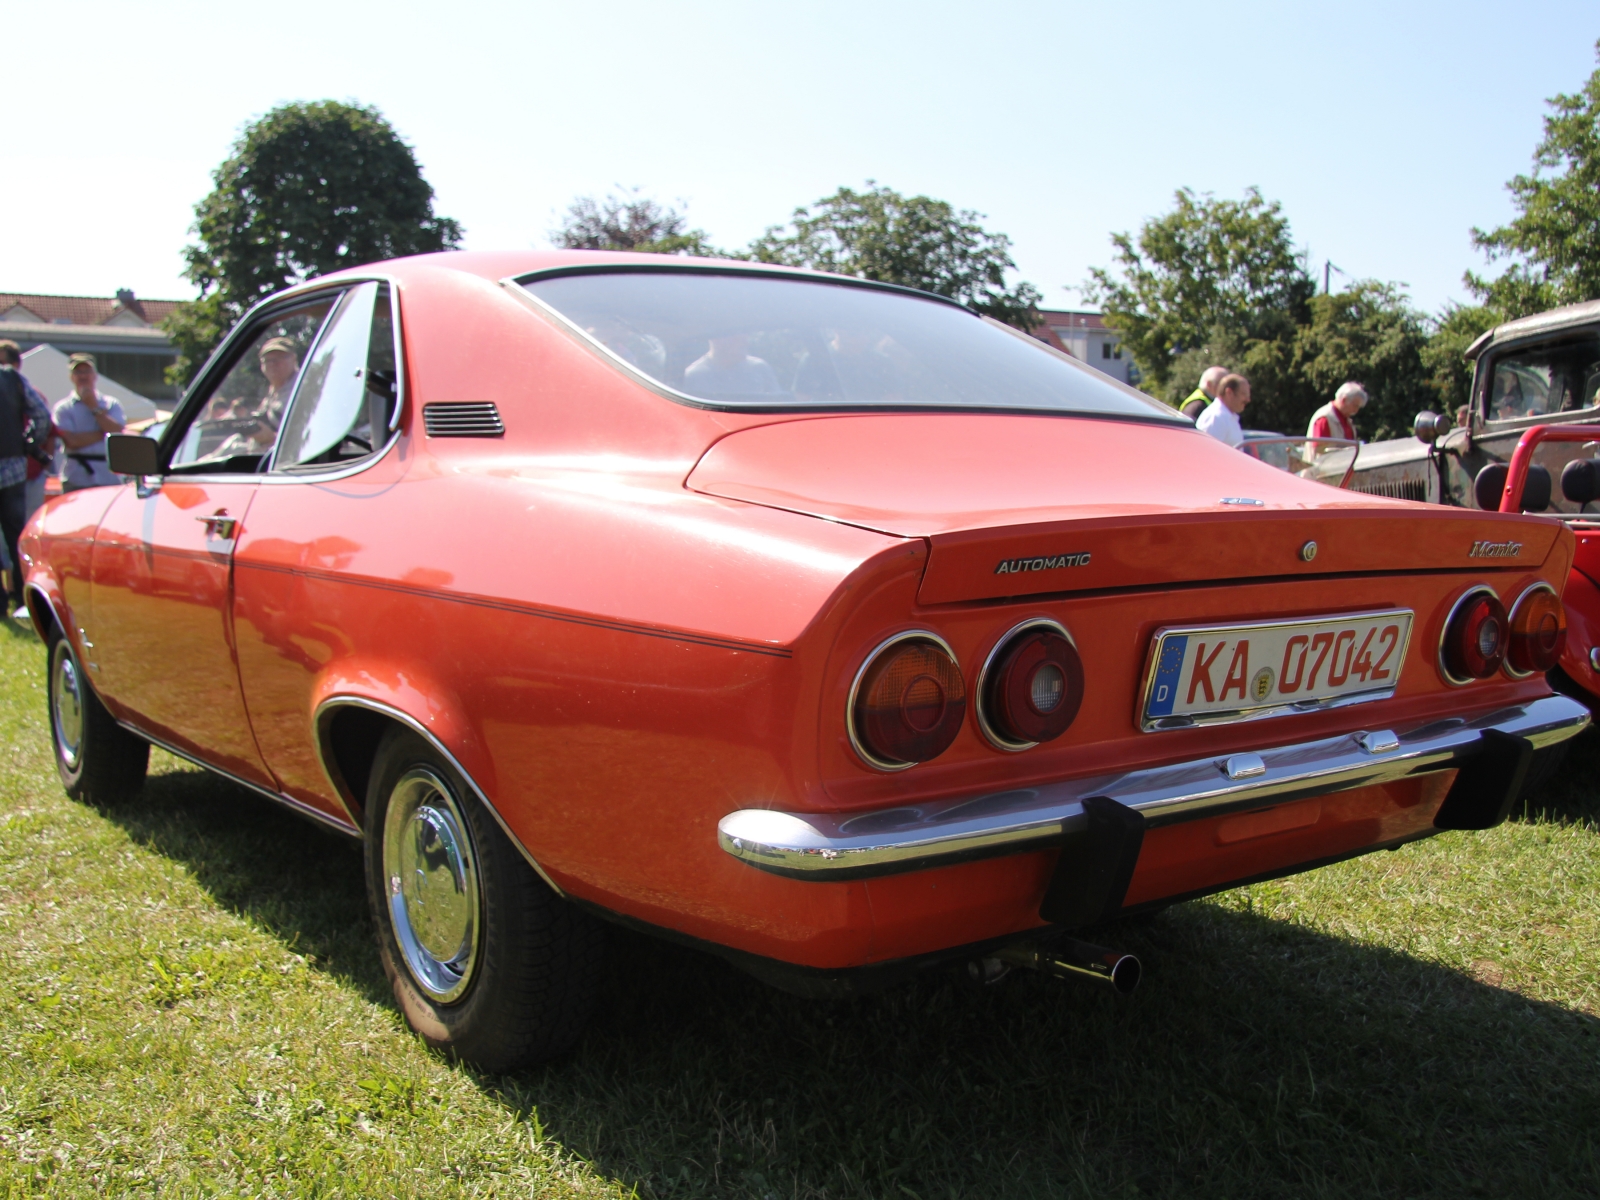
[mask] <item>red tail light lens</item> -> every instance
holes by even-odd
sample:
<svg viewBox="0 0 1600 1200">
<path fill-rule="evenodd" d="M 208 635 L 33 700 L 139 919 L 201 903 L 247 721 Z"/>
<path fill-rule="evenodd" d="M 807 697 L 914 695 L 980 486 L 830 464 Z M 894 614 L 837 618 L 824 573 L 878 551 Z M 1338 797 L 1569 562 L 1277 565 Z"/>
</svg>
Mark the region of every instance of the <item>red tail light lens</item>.
<svg viewBox="0 0 1600 1200">
<path fill-rule="evenodd" d="M 952 653 L 942 641 L 929 634 L 907 634 L 878 647 L 858 677 L 849 704 L 850 732 L 856 749 L 869 764 L 885 770 L 900 770 L 932 758 L 943 752 L 957 736 L 966 715 L 965 683 Z"/>
<path fill-rule="evenodd" d="M 1515 605 L 1509 618 L 1508 668 L 1513 674 L 1525 675 L 1549 670 L 1557 664 L 1564 649 L 1567 635 L 1567 620 L 1562 600 L 1549 585 L 1540 584 L 1526 591 Z"/>
<path fill-rule="evenodd" d="M 1065 630 L 1053 622 L 1038 622 L 1021 627 L 1003 639 L 985 668 L 980 687 L 980 724 L 990 740 L 1003 749 L 1017 750 L 1058 737 L 1071 725 L 1081 706 L 1084 690 L 1084 675 L 1080 657 Z"/>
<path fill-rule="evenodd" d="M 1504 664 L 1509 642 L 1509 624 L 1504 607 L 1496 596 L 1486 589 L 1479 589 L 1469 593 L 1460 600 L 1447 623 L 1441 650 L 1441 662 L 1446 676 L 1454 683 L 1460 684 L 1492 677 Z"/>
</svg>

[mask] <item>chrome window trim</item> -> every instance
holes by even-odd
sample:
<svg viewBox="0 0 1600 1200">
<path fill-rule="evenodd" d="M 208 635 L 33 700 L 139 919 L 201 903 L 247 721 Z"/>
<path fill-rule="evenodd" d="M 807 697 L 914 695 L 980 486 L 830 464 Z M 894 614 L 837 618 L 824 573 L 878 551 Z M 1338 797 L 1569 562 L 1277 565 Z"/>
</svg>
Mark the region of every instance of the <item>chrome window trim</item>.
<svg viewBox="0 0 1600 1200">
<path fill-rule="evenodd" d="M 331 723 L 328 719 L 339 707 L 358 707 L 381 714 L 400 723 L 429 743 L 462 778 L 528 864 L 557 895 L 565 897 L 566 893 L 548 874 L 505 820 L 479 784 L 437 736 L 409 714 L 388 704 L 354 694 L 335 694 L 321 701 L 313 713 L 313 726 L 318 760 L 325 776 L 348 811 L 354 803 L 358 808 L 361 801 L 350 794 L 349 788 L 333 765 L 332 745 L 329 741 Z"/>
<path fill-rule="evenodd" d="M 1413 609 L 1393 608 L 1298 618 L 1198 625 L 1163 625 L 1152 634 L 1144 679 L 1136 697 L 1135 721 L 1142 732 L 1148 733 L 1236 723 L 1304 713 L 1325 711 L 1391 698 L 1395 693 L 1418 619 Z M 1166 634 L 1179 632 L 1199 634 L 1322 624 L 1343 619 L 1372 619 L 1391 615 L 1411 617 L 1405 639 L 1398 647 L 1400 659 L 1391 686 L 1335 696 L 1323 700 L 1282 703 L 1228 710 L 1188 717 L 1145 719 L 1145 709 L 1159 663 L 1159 647 Z"/>
<path fill-rule="evenodd" d="M 1525 601 L 1533 594 L 1539 591 L 1549 592 L 1560 600 L 1560 594 L 1547 582 L 1539 580 L 1525 588 L 1518 596 L 1515 602 L 1508 610 L 1508 637 L 1515 622 L 1515 616 Z M 1533 671 L 1519 672 L 1511 666 L 1509 648 L 1502 670 L 1509 677 L 1515 679 L 1526 679 L 1537 673 Z"/>
<path fill-rule="evenodd" d="M 1229 779 L 1224 754 L 1111 775 L 1056 781 L 1027 787 L 925 802 L 903 800 L 889 808 L 841 813 L 790 812 L 768 808 L 748 808 L 729 813 L 718 822 L 717 841 L 723 852 L 754 868 L 794 879 L 824 882 L 866 878 L 1059 847 L 1065 836 L 1085 828 L 1084 799 L 1105 796 L 1140 813 L 1151 828 L 1371 786 L 1460 767 L 1473 760 L 1488 730 L 1527 739 L 1537 750 L 1567 740 L 1591 724 L 1588 707 L 1566 696 L 1553 695 L 1522 703 L 1489 707 L 1467 715 L 1432 720 L 1399 733 L 1365 730 L 1257 751 L 1263 770 Z"/>
<path fill-rule="evenodd" d="M 1481 582 L 1469 586 L 1452 605 L 1441 626 L 1436 653 L 1436 665 L 1441 678 L 1451 687 L 1459 688 L 1468 686 L 1479 681 L 1470 677 L 1459 678 L 1451 674 L 1446 664 L 1445 653 L 1445 642 L 1452 624 L 1461 607 L 1475 595 L 1485 594 L 1499 601 L 1499 595 L 1486 583 Z"/>
<path fill-rule="evenodd" d="M 859 736 L 854 718 L 854 708 L 862 680 L 867 669 L 890 647 L 909 640 L 931 640 L 946 652 L 960 671 L 959 660 L 947 642 L 937 634 L 929 630 L 917 629 L 895 634 L 881 642 L 867 655 L 856 672 L 849 690 L 845 712 L 845 721 L 848 739 L 857 756 L 870 767 L 888 773 L 896 773 L 919 765 L 915 762 L 899 762 L 880 758 L 868 750 Z"/>
<path fill-rule="evenodd" d="M 160 443 L 158 453 L 165 452 L 167 441 L 178 427 L 178 417 L 191 402 L 191 397 L 211 384 L 219 363 L 227 359 L 252 321 L 279 305 L 293 305 L 315 297 L 322 292 L 346 292 L 354 285 L 366 282 L 388 284 L 395 346 L 396 378 L 396 404 L 390 421 L 389 436 L 382 448 L 347 464 L 330 465 L 326 471 L 303 470 L 291 474 L 269 470 L 260 472 L 167 473 L 152 477 L 158 487 L 169 478 L 210 482 L 267 482 L 275 484 L 338 481 L 365 470 L 386 458 L 398 441 L 399 426 L 409 396 L 408 376 L 403 349 L 403 314 L 399 281 L 389 274 L 363 273 L 330 280 L 321 277 L 285 290 L 258 302 L 241 318 L 208 359 L 174 409 Z M 326 331 L 326 320 L 307 353 L 312 353 Z M 285 409 L 285 415 L 298 395 L 300 382 L 297 378 L 294 393 Z"/>
<path fill-rule="evenodd" d="M 997 749 L 1008 752 L 1020 752 L 1036 747 L 1039 743 L 1034 741 L 1018 742 L 1003 737 L 993 726 L 986 711 L 985 699 L 988 677 L 999 654 L 1013 639 L 1027 630 L 1038 628 L 1047 629 L 1060 635 L 1077 651 L 1077 646 L 1069 631 L 1059 622 L 1047 617 L 1036 617 L 1027 619 L 1013 626 L 996 641 L 986 657 L 977 678 L 974 706 L 979 728 L 986 740 Z"/>
</svg>

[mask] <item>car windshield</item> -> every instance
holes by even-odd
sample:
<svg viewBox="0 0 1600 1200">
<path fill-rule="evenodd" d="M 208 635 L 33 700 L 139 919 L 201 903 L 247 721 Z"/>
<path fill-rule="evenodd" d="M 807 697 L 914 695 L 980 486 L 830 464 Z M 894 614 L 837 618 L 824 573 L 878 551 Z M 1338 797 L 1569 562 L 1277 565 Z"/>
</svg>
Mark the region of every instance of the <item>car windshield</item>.
<svg viewBox="0 0 1600 1200">
<path fill-rule="evenodd" d="M 951 304 L 892 291 L 802 279 L 688 269 L 683 271 L 583 272 L 523 280 L 526 290 L 644 376 L 691 399 L 720 407 L 755 407 L 1023 409 L 1187 422 L 1174 411 L 1025 336 L 1016 335 Z"/>
</svg>

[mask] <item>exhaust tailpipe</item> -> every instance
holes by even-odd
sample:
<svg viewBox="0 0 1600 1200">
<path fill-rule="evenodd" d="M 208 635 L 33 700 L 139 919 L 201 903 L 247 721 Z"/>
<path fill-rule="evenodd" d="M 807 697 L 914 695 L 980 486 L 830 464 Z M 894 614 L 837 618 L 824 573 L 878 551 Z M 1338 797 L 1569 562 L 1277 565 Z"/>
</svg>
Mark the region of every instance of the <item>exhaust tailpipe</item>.
<svg viewBox="0 0 1600 1200">
<path fill-rule="evenodd" d="M 1090 978 L 1107 984 L 1121 996 L 1131 995 L 1138 986 L 1142 972 L 1141 964 L 1135 955 L 1063 936 L 1046 942 L 1007 947 L 985 961 L 1037 970 L 1066 978 Z"/>
</svg>

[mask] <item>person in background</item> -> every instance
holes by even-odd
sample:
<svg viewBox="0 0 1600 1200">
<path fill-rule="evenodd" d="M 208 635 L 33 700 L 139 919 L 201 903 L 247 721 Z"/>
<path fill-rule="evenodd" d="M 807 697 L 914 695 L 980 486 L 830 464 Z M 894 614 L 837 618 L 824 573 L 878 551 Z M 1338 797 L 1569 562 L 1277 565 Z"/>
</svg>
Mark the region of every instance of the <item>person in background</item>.
<svg viewBox="0 0 1600 1200">
<path fill-rule="evenodd" d="M 1198 386 L 1180 405 L 1180 411 L 1192 420 L 1197 421 L 1208 405 L 1216 398 L 1221 381 L 1230 373 L 1222 366 L 1210 366 L 1202 373 Z"/>
<path fill-rule="evenodd" d="M 1334 400 L 1318 409 L 1311 418 L 1306 437 L 1311 438 L 1331 438 L 1359 441 L 1354 423 L 1354 417 L 1368 401 L 1367 393 L 1362 384 L 1351 381 L 1343 384 L 1338 388 Z"/>
<path fill-rule="evenodd" d="M 122 432 L 126 423 L 122 408 L 115 399 L 102 396 L 97 389 L 97 371 L 93 355 L 79 353 L 69 357 L 69 373 L 75 393 L 59 401 L 54 408 L 54 423 L 66 450 L 66 465 L 63 475 L 63 492 L 69 492 L 88 487 L 115 485 L 122 481 L 110 470 L 106 460 L 106 434 Z"/>
<path fill-rule="evenodd" d="M 1199 430 L 1235 448 L 1241 447 L 1244 440 L 1243 428 L 1239 418 L 1251 399 L 1249 382 L 1243 375 L 1228 374 L 1219 383 L 1217 397 L 1204 411 L 1196 424 Z"/>
<path fill-rule="evenodd" d="M 41 423 L 50 422 L 50 409 L 47 401 L 21 372 L 22 355 L 17 344 L 9 340 L 0 340 L 0 367 L 9 366 L 17 371 L 27 396 L 30 410 Z M 29 517 L 43 504 L 49 467 L 29 456 L 26 460 L 26 513 Z M 53 452 L 56 441 L 53 427 L 46 447 Z"/>
<path fill-rule="evenodd" d="M 22 575 L 18 541 L 28 516 L 26 505 L 27 454 L 23 430 L 31 418 L 45 416 L 42 404 L 37 409 L 23 378 L 16 368 L 21 356 L 14 343 L 5 343 L 9 348 L 0 364 L 0 537 L 6 573 L 6 613 L 26 612 L 22 599 Z"/>
</svg>

